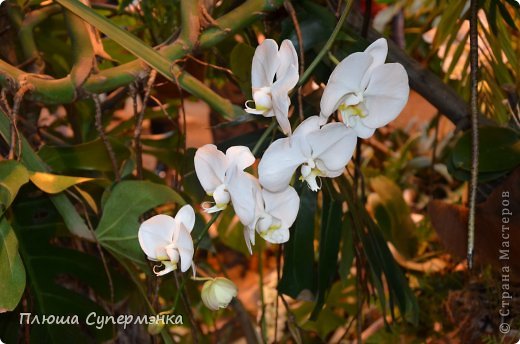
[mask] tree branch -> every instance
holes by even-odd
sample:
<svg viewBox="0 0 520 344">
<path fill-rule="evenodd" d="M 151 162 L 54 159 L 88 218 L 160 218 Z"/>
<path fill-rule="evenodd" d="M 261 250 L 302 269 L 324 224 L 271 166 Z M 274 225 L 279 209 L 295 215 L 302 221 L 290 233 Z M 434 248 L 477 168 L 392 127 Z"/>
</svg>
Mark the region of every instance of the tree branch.
<svg viewBox="0 0 520 344">
<path fill-rule="evenodd" d="M 47 104 L 59 104 L 70 103 L 77 100 L 74 84 L 69 76 L 59 79 L 54 79 L 48 76 L 28 74 L 0 60 L 0 85 L 15 91 L 19 86 L 19 80 L 22 75 L 33 87 L 33 91 L 26 96 L 29 100 L 41 102 Z M 198 37 L 198 48 L 205 49 L 213 46 L 234 33 L 258 19 L 266 11 L 270 11 L 280 7 L 284 0 L 249 0 L 218 19 L 218 27 L 213 27 L 206 30 Z M 91 75 L 82 87 L 85 94 L 102 93 L 127 85 L 139 78 L 146 76 L 149 67 L 139 60 L 135 60 L 119 66 L 104 70 L 95 75 Z M 209 105 L 222 114 L 230 115 L 242 113 L 241 109 L 233 106 L 230 102 L 218 96 L 208 87 L 190 75 L 183 72 L 178 76 L 179 83 L 185 90 L 206 101 Z M 179 38 L 171 44 L 159 47 L 158 51 L 170 61 L 175 61 L 184 57 L 196 47 L 192 40 L 194 33 L 188 28 L 188 33 L 181 34 Z M 195 6 L 187 0 L 183 4 L 191 9 Z M 175 65 L 172 72 L 177 73 L 181 72 Z M 190 28 L 196 27 L 189 24 Z"/>
</svg>

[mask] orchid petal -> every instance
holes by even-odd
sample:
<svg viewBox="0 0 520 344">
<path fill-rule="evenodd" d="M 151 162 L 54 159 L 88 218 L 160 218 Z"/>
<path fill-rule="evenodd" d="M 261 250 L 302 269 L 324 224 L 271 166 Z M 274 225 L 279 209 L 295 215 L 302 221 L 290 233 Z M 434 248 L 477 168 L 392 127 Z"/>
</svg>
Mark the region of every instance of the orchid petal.
<svg viewBox="0 0 520 344">
<path fill-rule="evenodd" d="M 212 194 L 217 187 L 223 183 L 226 169 L 227 169 L 227 161 L 226 156 L 222 152 L 218 150 L 216 146 L 212 144 L 208 144 L 201 147 L 196 151 L 194 159 L 195 171 L 198 178 L 203 188 L 208 194 Z"/>
<path fill-rule="evenodd" d="M 326 171 L 330 171 L 339 170 L 346 166 L 353 154 L 357 141 L 357 135 L 351 128 L 347 128 L 344 124 L 336 122 L 325 125 L 321 130 L 313 132 L 308 135 L 308 141 L 312 148 L 312 155 L 314 159 L 318 159 L 326 167 Z"/>
<path fill-rule="evenodd" d="M 254 189 L 259 186 L 258 183 L 253 176 L 239 169 L 235 166 L 229 170 L 226 178 L 226 182 L 233 206 L 236 214 L 244 226 L 248 226 L 253 224 L 255 220 L 256 200 Z"/>
<path fill-rule="evenodd" d="M 259 164 L 258 169 L 260 184 L 265 188 L 272 192 L 282 191 L 288 186 L 297 167 L 307 159 L 302 154 L 297 140 L 291 144 L 290 138 L 282 138 L 284 139 L 279 139 L 272 143 L 265 152 Z"/>
<path fill-rule="evenodd" d="M 371 67 L 371 69 L 384 64 L 388 53 L 388 46 L 387 42 L 385 38 L 380 38 L 367 47 L 364 52 L 369 54 L 372 56 L 373 60 Z"/>
<path fill-rule="evenodd" d="M 321 116 L 327 118 L 336 110 L 346 95 L 350 93 L 355 93 L 362 92 L 366 86 L 363 82 L 368 71 L 373 62 L 373 58 L 369 53 L 359 52 L 350 55 L 340 62 L 336 67 L 330 76 L 326 87 L 325 88 L 320 102 Z"/>
<path fill-rule="evenodd" d="M 356 125 L 352 127 L 352 128 L 356 133 L 359 138 L 366 139 L 370 138 L 374 133 L 376 129 L 365 126 L 361 120 L 358 120 Z"/>
<path fill-rule="evenodd" d="M 184 272 L 188 270 L 192 264 L 193 257 L 194 253 L 194 249 L 193 240 L 190 233 L 181 222 L 178 229 L 175 233 L 174 239 L 173 243 L 179 252 L 180 258 L 181 267 L 181 271 Z"/>
<path fill-rule="evenodd" d="M 165 215 L 157 215 L 141 223 L 138 233 L 138 239 L 142 249 L 149 259 L 154 260 L 159 260 L 165 257 L 158 257 L 158 251 L 164 251 L 164 247 L 172 243 L 173 236 L 176 226 L 175 220 L 171 216 Z"/>
<path fill-rule="evenodd" d="M 281 228 L 269 230 L 264 233 L 260 233 L 261 236 L 267 241 L 274 244 L 280 244 L 284 243 L 288 241 L 290 237 L 290 233 L 288 228 L 281 227 Z"/>
<path fill-rule="evenodd" d="M 226 150 L 226 156 L 228 160 L 228 166 L 237 165 L 238 169 L 243 170 L 248 167 L 254 164 L 255 160 L 254 156 L 248 147 L 244 146 L 232 146 Z"/>
<path fill-rule="evenodd" d="M 300 201 L 298 194 L 293 187 L 290 186 L 283 191 L 275 193 L 270 192 L 267 190 L 262 190 L 262 194 L 265 205 L 265 212 L 278 219 L 281 221 L 281 227 L 290 228 L 295 221 L 298 213 Z"/>
<path fill-rule="evenodd" d="M 279 66 L 278 51 L 278 45 L 273 39 L 265 39 L 256 49 L 252 61 L 251 80 L 253 88 L 270 87 L 273 83 L 275 74 Z"/>
<path fill-rule="evenodd" d="M 190 205 L 185 205 L 178 211 L 175 217 L 178 226 L 181 222 L 185 227 L 187 231 L 191 233 L 193 229 L 195 222 L 195 213 L 193 209 Z"/>
<path fill-rule="evenodd" d="M 288 95 L 289 91 L 295 86 L 298 80 L 297 66 L 291 65 L 287 67 L 288 70 L 282 79 L 278 79 L 273 85 L 272 90 L 272 99 L 273 111 L 282 130 L 286 135 L 290 135 L 291 129 L 288 118 L 290 103 L 290 99 Z"/>
<path fill-rule="evenodd" d="M 397 63 L 388 63 L 380 66 L 374 69 L 367 88 L 365 92 L 365 102 L 368 112 L 367 116 L 361 119 L 364 125 L 370 128 L 378 128 L 387 124 L 398 116 L 406 104 L 409 96 L 409 87 L 407 74 L 403 66 Z"/>
<path fill-rule="evenodd" d="M 291 89 L 295 86 L 298 80 L 298 63 L 299 65 L 297 53 L 291 41 L 286 39 L 281 43 L 280 48 L 278 53 L 278 57 L 280 64 L 278 69 L 276 75 L 277 80 L 284 78 L 289 73 L 295 73 L 288 68 L 293 67 L 296 72 L 296 80 L 292 86 Z"/>
</svg>

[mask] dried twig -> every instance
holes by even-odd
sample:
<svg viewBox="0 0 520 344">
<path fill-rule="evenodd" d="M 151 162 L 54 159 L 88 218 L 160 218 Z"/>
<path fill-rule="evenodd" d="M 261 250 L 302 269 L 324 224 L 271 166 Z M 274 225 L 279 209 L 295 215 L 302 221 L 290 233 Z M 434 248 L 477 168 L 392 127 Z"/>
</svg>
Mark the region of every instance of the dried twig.
<svg viewBox="0 0 520 344">
<path fill-rule="evenodd" d="M 29 84 L 21 82 L 21 85 L 14 97 L 13 104 L 10 114 L 11 127 L 10 138 L 10 146 L 8 155 L 8 159 L 15 160 L 15 155 L 19 161 L 21 159 L 22 149 L 22 143 L 20 134 L 18 129 L 17 122 L 19 110 L 25 93 L 31 89 L 31 87 Z"/>
<path fill-rule="evenodd" d="M 91 95 L 95 105 L 95 125 L 99 135 L 103 142 L 106 148 L 108 154 L 111 161 L 116 182 L 119 182 L 121 178 L 119 170 L 116 156 L 112 146 L 104 130 L 102 119 L 102 110 L 100 97 L 96 94 Z"/>
</svg>

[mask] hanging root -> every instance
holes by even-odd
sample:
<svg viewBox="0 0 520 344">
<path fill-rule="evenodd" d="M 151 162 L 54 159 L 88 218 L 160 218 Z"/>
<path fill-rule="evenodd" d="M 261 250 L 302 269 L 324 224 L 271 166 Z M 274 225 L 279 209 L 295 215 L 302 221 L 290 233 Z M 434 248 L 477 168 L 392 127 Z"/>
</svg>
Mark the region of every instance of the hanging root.
<svg viewBox="0 0 520 344">
<path fill-rule="evenodd" d="M 475 225 L 475 214 L 476 200 L 478 181 L 479 151 L 479 144 L 478 139 L 479 135 L 478 128 L 478 74 L 478 22 L 477 18 L 478 6 L 477 0 L 471 0 L 470 11 L 470 67 L 471 95 L 470 100 L 472 143 L 472 160 L 470 186 L 469 207 L 468 232 L 467 258 L 468 264 L 468 268 L 472 270 L 473 264 L 474 245 Z"/>
</svg>

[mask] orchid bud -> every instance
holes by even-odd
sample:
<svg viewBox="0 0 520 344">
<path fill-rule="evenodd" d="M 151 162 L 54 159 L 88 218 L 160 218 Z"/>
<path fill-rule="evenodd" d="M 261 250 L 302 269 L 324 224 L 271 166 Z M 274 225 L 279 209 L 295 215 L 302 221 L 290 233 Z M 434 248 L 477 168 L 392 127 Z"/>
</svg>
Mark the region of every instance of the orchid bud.
<svg viewBox="0 0 520 344">
<path fill-rule="evenodd" d="M 209 309 L 213 310 L 217 310 L 221 308 L 226 308 L 231 301 L 233 297 L 236 297 L 238 291 L 236 286 L 233 282 L 228 279 L 222 277 L 218 277 L 213 279 L 206 281 L 202 289 L 201 293 L 201 297 L 203 302 Z"/>
</svg>

